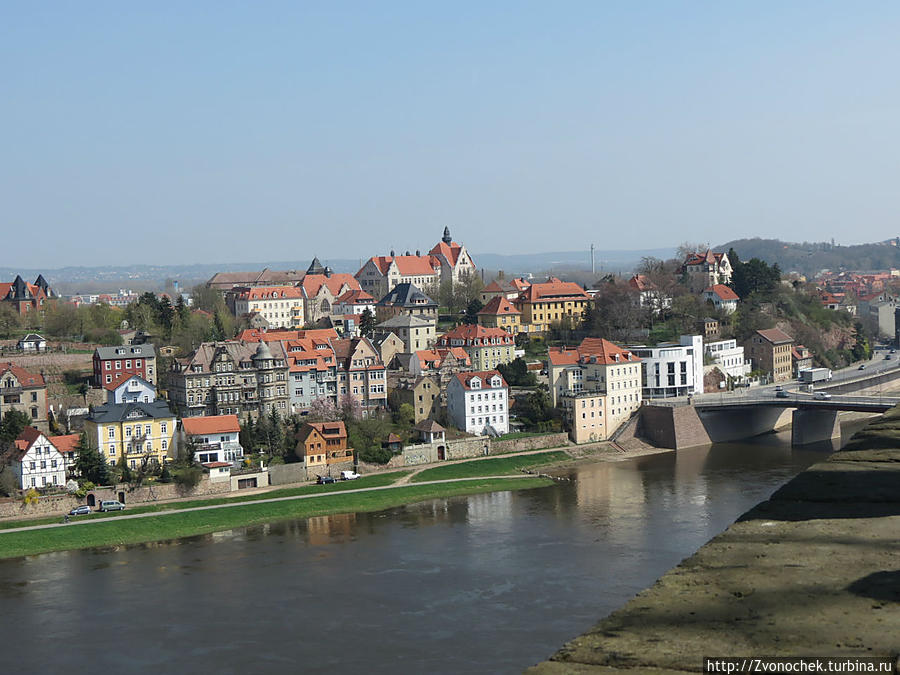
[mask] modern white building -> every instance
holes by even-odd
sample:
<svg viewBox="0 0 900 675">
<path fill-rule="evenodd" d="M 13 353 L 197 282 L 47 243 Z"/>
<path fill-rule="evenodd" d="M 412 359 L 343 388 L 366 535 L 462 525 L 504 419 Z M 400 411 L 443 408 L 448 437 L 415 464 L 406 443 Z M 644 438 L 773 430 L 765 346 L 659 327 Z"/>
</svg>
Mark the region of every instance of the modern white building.
<svg viewBox="0 0 900 675">
<path fill-rule="evenodd" d="M 184 418 L 181 422 L 182 426 L 179 442 L 193 443 L 195 448 L 194 460 L 202 464 L 222 462 L 233 462 L 243 458 L 243 449 L 239 441 L 240 424 L 236 415 L 227 415 L 191 417 Z"/>
<path fill-rule="evenodd" d="M 681 336 L 679 343 L 663 343 L 654 347 L 634 346 L 630 350 L 643 361 L 642 378 L 642 392 L 644 398 L 659 398 L 694 395 L 703 392 L 703 338 L 699 335 L 689 336 Z"/>
<path fill-rule="evenodd" d="M 509 432 L 508 412 L 509 408 L 508 385 L 498 371 L 480 371 L 474 372 L 459 373 L 452 378 L 447 386 L 448 412 L 450 419 L 457 428 L 473 434 L 493 433 L 500 436 Z"/>
<path fill-rule="evenodd" d="M 712 358 L 725 375 L 738 379 L 747 376 L 751 371 L 751 362 L 745 359 L 743 346 L 738 345 L 735 339 L 708 342 L 705 347 L 706 354 Z"/>
<path fill-rule="evenodd" d="M 137 402 L 154 402 L 157 396 L 155 386 L 137 375 L 132 375 L 125 373 L 112 382 L 104 385 L 107 395 L 107 403 L 115 404 Z"/>
<path fill-rule="evenodd" d="M 23 490 L 65 485 L 65 462 L 63 456 L 48 438 L 37 428 L 30 426 L 25 428 L 15 441 L 6 458 L 9 463 L 19 488 Z"/>
</svg>

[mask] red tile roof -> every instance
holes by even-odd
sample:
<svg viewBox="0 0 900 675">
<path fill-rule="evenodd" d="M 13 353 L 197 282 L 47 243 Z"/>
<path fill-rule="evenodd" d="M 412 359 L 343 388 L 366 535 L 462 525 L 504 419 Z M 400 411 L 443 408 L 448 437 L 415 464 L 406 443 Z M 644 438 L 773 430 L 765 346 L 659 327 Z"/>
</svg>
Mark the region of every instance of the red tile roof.
<svg viewBox="0 0 900 675">
<path fill-rule="evenodd" d="M 722 284 L 717 284 L 705 289 L 704 293 L 716 294 L 722 301 L 739 300 L 739 296 L 729 287 Z"/>
<path fill-rule="evenodd" d="M 44 377 L 39 374 L 36 375 L 10 362 L 4 364 L 0 364 L 0 378 L 8 372 L 11 372 L 18 381 L 20 386 L 27 388 L 41 387 L 45 385 Z"/>
<path fill-rule="evenodd" d="M 433 275 L 439 272 L 440 268 L 440 263 L 436 258 L 430 255 L 424 256 L 403 255 L 399 256 L 379 256 L 370 258 L 382 273 L 386 275 L 392 261 L 395 263 L 401 275 L 407 276 L 414 275 Z"/>
<path fill-rule="evenodd" d="M 723 258 L 725 254 L 723 253 L 714 253 L 709 249 L 704 253 L 697 252 L 690 254 L 684 264 L 686 266 L 706 264 L 721 264 Z"/>
<path fill-rule="evenodd" d="M 419 350 L 415 352 L 424 371 L 433 368 L 439 368 L 449 353 L 451 354 L 465 366 L 471 366 L 471 358 L 462 347 L 452 347 L 448 349 Z"/>
<path fill-rule="evenodd" d="M 656 286 L 650 281 L 646 275 L 640 274 L 635 274 L 630 278 L 628 283 L 630 287 L 640 292 L 655 290 Z"/>
<path fill-rule="evenodd" d="M 300 288 L 293 286 L 263 286 L 261 287 L 253 287 L 242 290 L 237 296 L 240 300 L 258 300 L 280 298 L 302 298 L 303 294 Z"/>
<path fill-rule="evenodd" d="M 323 329 L 291 330 L 275 330 L 267 331 L 256 329 L 246 329 L 237 335 L 236 340 L 247 343 L 264 341 L 265 342 L 277 342 L 287 340 L 296 340 L 306 338 L 326 339 L 331 338 L 337 338 L 337 332 L 332 328 L 327 328 Z"/>
<path fill-rule="evenodd" d="M 74 453 L 80 440 L 80 434 L 76 433 L 72 434 L 53 436 L 49 437 L 48 439 L 57 449 L 60 453 L 65 454 Z"/>
<path fill-rule="evenodd" d="M 572 282 L 564 282 L 552 276 L 548 282 L 531 284 L 520 296 L 520 301 L 530 303 L 553 301 L 578 300 L 588 300 L 589 297 L 581 286 Z"/>
<path fill-rule="evenodd" d="M 364 290 L 358 289 L 354 290 L 349 290 L 336 299 L 336 301 L 345 304 L 374 304 L 375 298 Z"/>
<path fill-rule="evenodd" d="M 562 347 L 549 349 L 549 360 L 554 365 L 572 365 L 590 360 L 590 362 L 606 365 L 641 362 L 640 358 L 635 356 L 630 350 L 622 348 L 603 338 L 585 338 L 577 348 Z"/>
<path fill-rule="evenodd" d="M 490 344 L 488 341 L 492 339 L 499 340 L 501 344 L 514 344 L 514 337 L 501 328 L 486 327 L 479 325 L 467 324 L 463 324 L 446 333 L 438 338 L 438 343 L 442 346 L 450 346 L 450 340 L 462 340 L 468 345 L 476 340 L 480 340 L 482 345 L 486 346 Z"/>
<path fill-rule="evenodd" d="M 237 415 L 230 415 L 187 417 L 182 419 L 183 428 L 186 434 L 191 435 L 197 435 L 221 433 L 231 433 L 240 431 L 240 425 Z"/>
<path fill-rule="evenodd" d="M 329 276 L 324 274 L 307 274 L 302 281 L 302 288 L 307 298 L 312 298 L 319 294 L 323 286 L 327 287 L 331 294 L 337 298 L 342 292 L 360 290 L 360 286 L 358 281 L 353 275 L 345 273 L 334 273 Z"/>
<path fill-rule="evenodd" d="M 441 240 L 429 253 L 434 256 L 441 255 L 448 261 L 451 266 L 455 267 L 459 258 L 462 248 L 460 244 L 451 241 L 449 245 L 445 242 Z"/>
<path fill-rule="evenodd" d="M 482 310 L 477 313 L 480 315 L 506 315 L 521 314 L 521 312 L 514 307 L 505 296 L 499 295 L 494 297 L 486 304 Z"/>
<path fill-rule="evenodd" d="M 462 385 L 464 389 L 469 390 L 471 389 L 471 382 L 476 376 L 487 383 L 488 380 L 495 376 L 499 376 L 501 381 L 501 387 L 509 388 L 505 380 L 499 372 L 495 370 L 490 371 L 480 371 L 460 373 L 456 374 L 456 378 Z"/>
<path fill-rule="evenodd" d="M 132 378 L 136 378 L 142 381 L 147 382 L 136 375 L 128 373 L 122 373 L 111 382 L 107 384 L 104 384 L 103 388 L 109 391 L 112 391 L 116 389 L 124 383 Z"/>
<path fill-rule="evenodd" d="M 233 464 L 229 462 L 222 462 L 218 461 L 216 462 L 211 462 L 203 463 L 202 466 L 209 468 L 220 468 L 229 467 Z"/>
</svg>

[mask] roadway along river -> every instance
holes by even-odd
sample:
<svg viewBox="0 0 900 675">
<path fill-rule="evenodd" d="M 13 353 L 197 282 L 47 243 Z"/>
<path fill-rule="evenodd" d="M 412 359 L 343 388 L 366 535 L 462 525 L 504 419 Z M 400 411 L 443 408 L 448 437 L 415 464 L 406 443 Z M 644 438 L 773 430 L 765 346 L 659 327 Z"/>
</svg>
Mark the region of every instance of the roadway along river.
<svg viewBox="0 0 900 675">
<path fill-rule="evenodd" d="M 802 469 L 826 455 L 832 448 L 791 450 L 789 432 L 739 444 L 727 444 L 612 463 L 584 464 L 570 474 L 577 480 L 542 489 L 431 501 L 378 513 L 323 517 L 117 550 L 66 552 L 0 562 L 0 599 L 6 629 L 2 661 L 5 672 L 173 673 L 516 673 L 541 660 L 668 570 Z"/>
</svg>

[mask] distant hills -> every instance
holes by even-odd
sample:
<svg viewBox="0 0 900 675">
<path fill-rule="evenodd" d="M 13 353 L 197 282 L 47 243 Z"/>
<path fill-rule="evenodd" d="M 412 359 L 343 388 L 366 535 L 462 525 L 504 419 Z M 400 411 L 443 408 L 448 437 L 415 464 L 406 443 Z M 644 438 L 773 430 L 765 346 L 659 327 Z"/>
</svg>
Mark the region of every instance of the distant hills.
<svg viewBox="0 0 900 675">
<path fill-rule="evenodd" d="M 846 246 L 836 245 L 827 242 L 811 243 L 807 242 L 801 243 L 785 242 L 775 239 L 752 238 L 735 240 L 715 247 L 715 250 L 726 251 L 733 247 L 743 261 L 755 257 L 772 264 L 777 263 L 784 272 L 796 271 L 809 277 L 824 269 L 873 271 L 900 267 L 900 248 L 896 245 L 898 240 L 888 240 L 884 242 Z"/>
<path fill-rule="evenodd" d="M 307 260 L 176 265 L 149 265 L 80 267 L 72 266 L 56 269 L 25 269 L 0 265 L 0 280 L 12 280 L 18 273 L 30 282 L 42 273 L 50 284 L 58 286 L 66 293 L 112 290 L 119 287 L 142 290 L 160 287 L 168 280 L 176 280 L 185 288 L 208 279 L 218 272 L 237 272 L 267 268 L 282 270 L 306 270 L 312 258 L 311 254 Z M 591 260 L 589 250 L 524 254 L 472 253 L 478 267 L 492 273 L 502 269 L 507 275 L 532 274 L 538 276 L 557 269 L 573 269 L 590 270 Z M 644 250 L 596 250 L 594 254 L 597 271 L 631 271 L 644 255 L 669 259 L 674 253 L 674 248 L 656 248 Z M 321 258 L 323 264 L 330 266 L 336 272 L 357 273 L 364 259 L 333 259 Z"/>
</svg>

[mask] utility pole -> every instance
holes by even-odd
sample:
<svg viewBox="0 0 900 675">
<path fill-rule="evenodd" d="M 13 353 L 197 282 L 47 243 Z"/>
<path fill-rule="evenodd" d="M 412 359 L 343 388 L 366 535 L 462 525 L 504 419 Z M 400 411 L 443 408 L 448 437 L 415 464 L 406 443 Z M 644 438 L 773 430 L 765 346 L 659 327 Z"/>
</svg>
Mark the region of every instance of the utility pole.
<svg viewBox="0 0 900 675">
<path fill-rule="evenodd" d="M 591 257 L 591 266 L 592 276 L 596 274 L 594 253 L 595 247 L 593 243 L 590 245 Z"/>
</svg>

